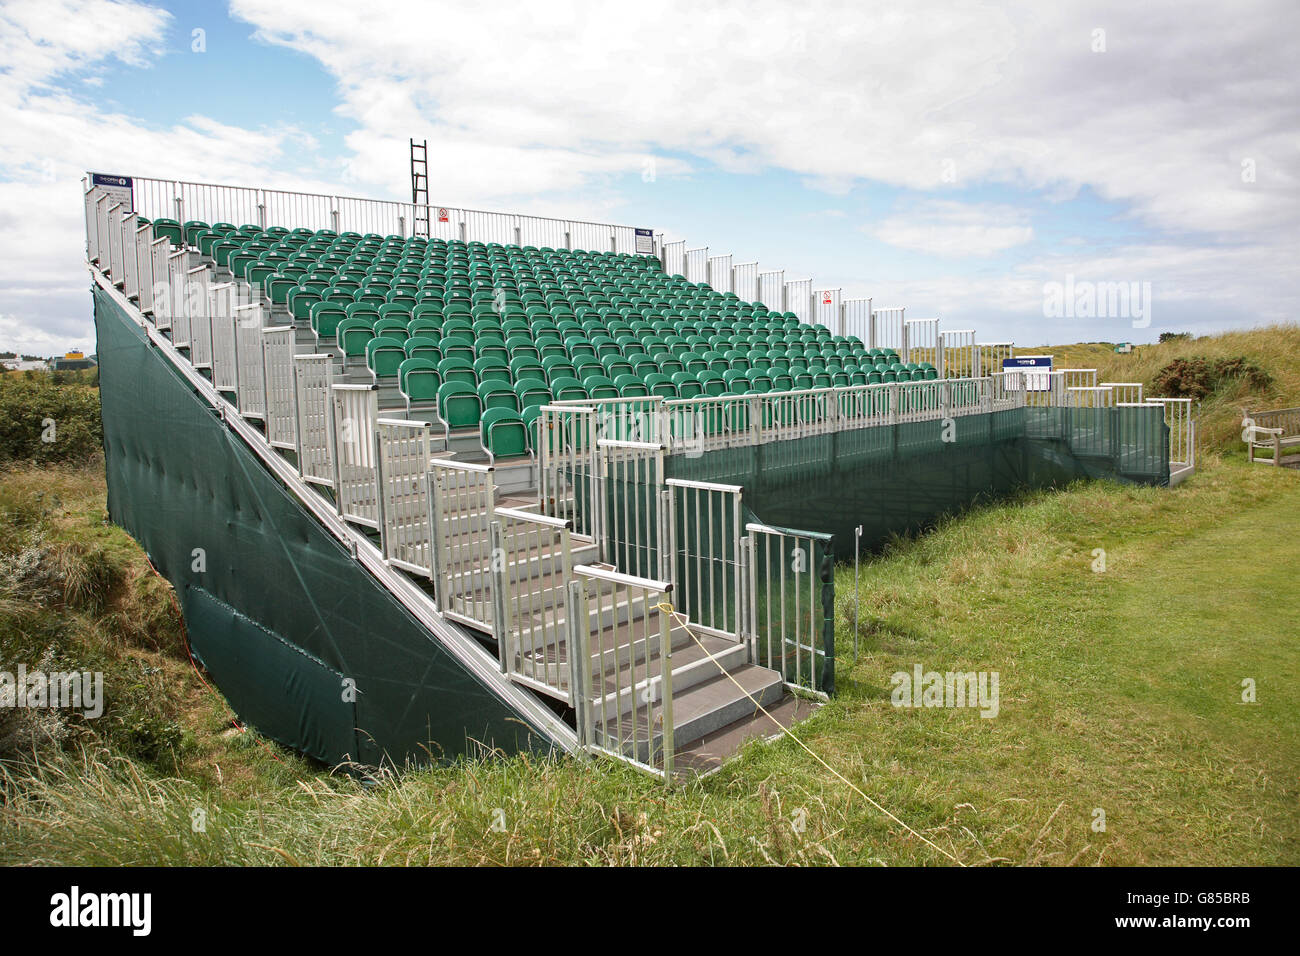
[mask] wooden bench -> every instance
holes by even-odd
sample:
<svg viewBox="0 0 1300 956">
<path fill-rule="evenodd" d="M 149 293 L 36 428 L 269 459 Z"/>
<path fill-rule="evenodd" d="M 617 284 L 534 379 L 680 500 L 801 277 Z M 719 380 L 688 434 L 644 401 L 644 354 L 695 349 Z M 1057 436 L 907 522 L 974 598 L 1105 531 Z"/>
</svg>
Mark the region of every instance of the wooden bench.
<svg viewBox="0 0 1300 956">
<path fill-rule="evenodd" d="M 1284 449 L 1300 444 L 1300 407 L 1248 413 L 1246 419 L 1254 423 L 1243 430 L 1243 439 L 1247 445 L 1248 461 L 1272 464 L 1276 466 L 1291 462 L 1284 462 Z M 1272 449 L 1273 459 L 1255 458 L 1256 450 Z M 1299 455 L 1295 463 L 1300 464 Z"/>
</svg>

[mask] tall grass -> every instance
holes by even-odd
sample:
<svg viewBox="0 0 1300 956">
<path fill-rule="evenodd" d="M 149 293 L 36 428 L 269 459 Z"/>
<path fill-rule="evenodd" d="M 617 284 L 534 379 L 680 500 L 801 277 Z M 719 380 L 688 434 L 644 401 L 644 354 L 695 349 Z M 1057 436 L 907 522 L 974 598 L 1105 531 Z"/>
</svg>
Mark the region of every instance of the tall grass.
<svg viewBox="0 0 1300 956">
<path fill-rule="evenodd" d="M 1300 405 L 1300 324 L 1279 324 L 1253 329 L 1140 346 L 1129 354 L 1117 354 L 1109 343 L 1036 347 L 1031 351 L 1055 354 L 1057 367 L 1097 367 L 1099 382 L 1142 382 L 1149 391 L 1158 372 L 1177 358 L 1203 357 L 1211 360 L 1244 357 L 1255 362 L 1273 378 L 1269 387 L 1255 389 L 1244 379 L 1227 381 L 1199 405 L 1198 437 L 1203 450 L 1224 452 L 1235 455 L 1244 453 L 1241 421 L 1245 412 Z"/>
</svg>

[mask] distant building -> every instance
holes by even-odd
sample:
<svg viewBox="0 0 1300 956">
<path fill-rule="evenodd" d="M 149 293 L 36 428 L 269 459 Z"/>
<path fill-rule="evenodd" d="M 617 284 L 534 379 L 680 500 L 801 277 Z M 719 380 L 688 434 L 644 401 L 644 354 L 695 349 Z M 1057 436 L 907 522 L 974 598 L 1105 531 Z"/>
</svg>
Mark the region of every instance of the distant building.
<svg viewBox="0 0 1300 956">
<path fill-rule="evenodd" d="M 97 363 L 93 356 L 89 357 L 79 351 L 69 351 L 61 358 L 54 359 L 49 365 L 56 371 L 82 370 L 95 367 Z"/>
<path fill-rule="evenodd" d="M 1117 344 L 1114 350 L 1116 353 L 1125 354 L 1130 354 L 1133 350 L 1133 344 L 1126 342 Z"/>
<path fill-rule="evenodd" d="M 15 357 L 0 359 L 0 368 L 6 371 L 44 371 L 50 368 L 49 362 L 43 359 L 28 359 Z"/>
</svg>

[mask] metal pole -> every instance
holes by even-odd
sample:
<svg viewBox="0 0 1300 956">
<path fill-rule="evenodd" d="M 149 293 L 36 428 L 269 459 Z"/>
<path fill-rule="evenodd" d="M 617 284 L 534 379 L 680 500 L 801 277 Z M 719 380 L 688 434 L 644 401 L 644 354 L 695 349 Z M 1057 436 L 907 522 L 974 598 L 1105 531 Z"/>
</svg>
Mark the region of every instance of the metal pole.
<svg viewBox="0 0 1300 956">
<path fill-rule="evenodd" d="M 854 635 L 855 661 L 858 655 L 858 638 L 860 627 L 860 596 L 859 573 L 859 556 L 860 540 L 863 530 L 862 526 L 858 525 L 855 530 L 855 624 Z"/>
</svg>

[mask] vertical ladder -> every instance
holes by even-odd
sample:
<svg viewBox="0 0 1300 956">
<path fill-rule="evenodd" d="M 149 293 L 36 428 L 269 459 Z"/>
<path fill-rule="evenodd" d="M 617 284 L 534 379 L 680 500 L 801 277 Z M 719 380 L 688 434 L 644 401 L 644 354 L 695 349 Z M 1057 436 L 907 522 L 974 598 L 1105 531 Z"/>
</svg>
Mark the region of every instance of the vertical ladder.
<svg viewBox="0 0 1300 956">
<path fill-rule="evenodd" d="M 410 158 L 413 211 L 413 236 L 430 237 L 427 150 L 427 139 L 418 144 L 411 138 L 410 143 Z"/>
</svg>

